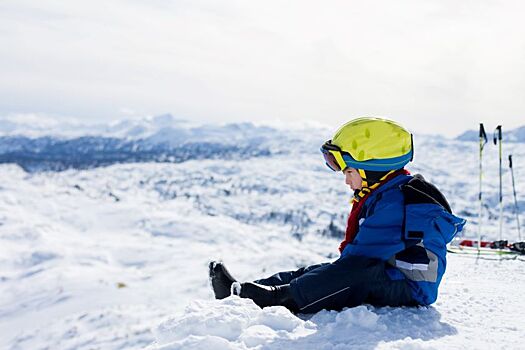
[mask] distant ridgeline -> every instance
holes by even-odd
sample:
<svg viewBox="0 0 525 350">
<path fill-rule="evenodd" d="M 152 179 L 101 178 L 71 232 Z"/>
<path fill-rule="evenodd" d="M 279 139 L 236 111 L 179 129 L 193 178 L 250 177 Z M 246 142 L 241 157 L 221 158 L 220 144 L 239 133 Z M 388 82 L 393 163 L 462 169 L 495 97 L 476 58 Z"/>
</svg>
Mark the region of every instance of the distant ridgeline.
<svg viewBox="0 0 525 350">
<path fill-rule="evenodd" d="M 30 138 L 23 136 L 5 136 L 0 138 L 0 163 L 16 163 L 28 172 L 47 171 L 62 171 L 70 168 L 83 169 L 110 165 L 116 163 L 145 162 L 168 162 L 177 163 L 195 159 L 225 159 L 267 156 L 271 154 L 270 149 L 257 145 L 234 145 L 225 143 L 211 142 L 186 143 L 178 145 L 172 145 L 168 143 L 152 143 L 146 140 L 129 140 L 107 137 L 88 136 L 65 140 L 48 137 Z"/>
<path fill-rule="evenodd" d="M 252 124 L 248 122 L 224 124 L 196 124 L 183 119 L 176 118 L 169 114 L 140 118 L 139 119 L 125 120 L 110 124 L 76 124 L 72 122 L 61 122 L 51 119 L 32 118 L 25 119 L 24 115 L 12 117 L 0 117 L 0 163 L 11 163 L 18 164 L 27 172 L 50 171 L 62 171 L 68 169 L 86 169 L 120 163 L 145 162 L 161 162 L 178 163 L 190 160 L 213 159 L 244 159 L 252 157 L 262 157 L 284 153 L 290 146 L 283 140 L 290 139 L 290 133 L 272 127 Z"/>
<path fill-rule="evenodd" d="M 525 142 L 525 125 L 516 129 L 511 130 L 507 130 L 503 129 L 504 135 L 504 140 L 512 142 Z M 455 139 L 462 141 L 479 141 L 479 131 L 473 130 L 469 130 L 460 135 Z"/>
</svg>

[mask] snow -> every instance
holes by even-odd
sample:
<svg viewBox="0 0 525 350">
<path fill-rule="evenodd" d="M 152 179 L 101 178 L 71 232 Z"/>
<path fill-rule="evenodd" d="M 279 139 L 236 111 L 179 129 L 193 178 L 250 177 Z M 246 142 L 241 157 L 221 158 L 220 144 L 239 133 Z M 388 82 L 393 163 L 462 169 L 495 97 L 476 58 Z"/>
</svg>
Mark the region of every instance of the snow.
<svg viewBox="0 0 525 350">
<path fill-rule="evenodd" d="M 187 348 L 204 349 L 214 343 L 227 345 L 227 349 L 393 349 L 422 349 L 497 348 L 520 349 L 525 321 L 513 316 L 512 305 L 517 306 L 520 302 L 518 289 L 513 296 L 519 300 L 513 302 L 501 296 L 509 292 L 504 285 L 495 289 L 481 288 L 471 291 L 467 286 L 487 283 L 487 277 L 476 275 L 474 271 L 466 277 L 464 270 L 458 268 L 449 270 L 448 282 L 443 285 L 441 298 L 446 301 L 438 302 L 436 306 L 412 308 L 376 308 L 366 305 L 345 309 L 341 312 L 322 311 L 314 315 L 292 315 L 286 308 L 278 306 L 260 309 L 251 301 L 233 296 L 220 301 L 192 301 L 181 314 L 162 323 L 156 330 L 156 342 L 148 349 L 174 349 Z M 497 276 L 489 279 L 489 284 L 503 284 L 501 280 L 512 283 L 513 276 Z M 522 269 L 523 262 L 512 261 L 506 268 L 517 273 Z M 483 262 L 482 270 L 490 270 L 494 263 Z M 466 263 L 464 259 L 452 257 L 456 263 Z M 525 287 L 521 281 L 516 289 Z"/>
<path fill-rule="evenodd" d="M 336 259 L 339 237 L 331 237 L 344 228 L 351 194 L 340 175 L 328 171 L 316 149 L 324 140 L 316 129 L 301 141 L 299 133 L 291 134 L 295 147 L 288 153 L 255 158 L 190 160 L 182 163 L 141 163 L 119 164 L 84 170 L 27 173 L 13 163 L 0 166 L 0 348 L 13 349 L 399 349 L 522 348 L 525 325 L 523 291 L 525 287 L 525 262 L 518 260 L 483 260 L 468 256 L 450 255 L 438 302 L 428 308 L 376 308 L 366 305 L 337 312 L 322 311 L 314 315 L 293 315 L 282 307 L 259 309 L 251 301 L 233 296 L 221 301 L 215 301 L 206 275 L 209 260 L 223 260 L 235 277 L 242 281 L 265 277 L 279 271 Z M 410 167 L 411 172 L 420 172 L 444 191 L 456 213 L 468 219 L 465 237 L 477 236 L 478 155 L 476 143 L 415 136 L 415 161 Z M 498 237 L 498 207 L 497 149 L 488 145 L 485 154 L 484 188 L 487 207 L 484 211 L 483 234 L 488 240 Z M 525 206 L 525 148 L 523 144 L 504 145 L 504 153 L 514 152 L 516 185 L 522 216 Z M 504 235 L 512 240 L 517 239 L 510 175 L 504 167 Z M 226 138 L 234 128 L 230 125 L 224 132 Z"/>
<path fill-rule="evenodd" d="M 463 347 L 472 348 L 520 348 L 523 323 L 506 315 L 498 317 L 498 308 L 508 309 L 491 294 L 497 292 L 505 293 L 504 287 L 491 293 L 473 293 L 467 288 L 460 288 L 448 296 L 446 303 L 440 303 L 435 307 L 401 308 L 376 308 L 366 305 L 339 311 L 322 311 L 314 315 L 300 315 L 296 317 L 283 307 L 277 306 L 260 309 L 251 301 L 233 296 L 220 301 L 194 301 L 177 317 L 169 319 L 156 328 L 157 340 L 149 349 L 179 349 L 191 344 L 197 348 L 203 349 L 209 345 L 210 335 L 217 344 L 220 339 L 232 349 L 375 349 L 458 349 Z M 442 294 L 444 300 L 454 283 L 447 283 Z M 463 286 L 482 279 L 467 277 Z M 518 272 L 522 263 L 517 263 L 512 268 Z M 455 276 L 456 270 L 448 273 Z"/>
</svg>

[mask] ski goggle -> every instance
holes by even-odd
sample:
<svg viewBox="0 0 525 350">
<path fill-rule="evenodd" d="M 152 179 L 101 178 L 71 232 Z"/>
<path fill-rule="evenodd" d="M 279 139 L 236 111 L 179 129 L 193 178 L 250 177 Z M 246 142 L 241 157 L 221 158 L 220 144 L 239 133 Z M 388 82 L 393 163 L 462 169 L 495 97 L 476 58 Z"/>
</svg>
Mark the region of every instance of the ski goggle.
<svg viewBox="0 0 525 350">
<path fill-rule="evenodd" d="M 341 148 L 331 143 L 331 140 L 329 140 L 323 144 L 321 148 L 322 153 L 326 164 L 331 170 L 336 171 L 340 171 L 344 170 L 347 166 L 343 158 L 343 152 Z"/>
</svg>

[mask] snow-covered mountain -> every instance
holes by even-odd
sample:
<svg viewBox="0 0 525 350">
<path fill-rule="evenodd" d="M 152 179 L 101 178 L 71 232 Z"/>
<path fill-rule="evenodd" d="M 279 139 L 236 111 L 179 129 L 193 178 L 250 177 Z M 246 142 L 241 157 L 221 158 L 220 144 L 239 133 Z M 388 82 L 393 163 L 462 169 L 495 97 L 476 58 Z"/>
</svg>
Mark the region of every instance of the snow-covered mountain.
<svg viewBox="0 0 525 350">
<path fill-rule="evenodd" d="M 504 136 L 504 142 L 514 142 L 525 143 L 525 126 L 523 126 L 518 128 L 510 130 L 503 130 Z M 479 141 L 479 131 L 473 130 L 468 130 L 456 137 L 456 139 L 462 141 Z M 493 135 L 487 133 L 487 138 L 491 139 Z M 490 133 L 490 130 L 486 130 L 486 132 Z"/>
<path fill-rule="evenodd" d="M 222 259 L 239 280 L 250 280 L 282 270 L 336 259 L 338 243 L 344 230 L 351 194 L 340 175 L 327 169 L 317 148 L 334 131 L 305 125 L 297 129 L 246 124 L 195 125 L 167 116 L 120 123 L 116 126 L 78 127 L 23 126 L 23 121 L 4 129 L 0 149 L 33 156 L 36 166 L 22 168 L 20 157 L 0 164 L 0 349 L 340 349 L 520 348 L 525 322 L 516 312 L 525 306 L 521 293 L 525 285 L 524 261 L 490 261 L 451 255 L 437 304 L 427 308 L 374 308 L 369 306 L 297 317 L 280 307 L 259 309 L 250 301 L 233 298 L 215 302 L 207 278 L 207 265 L 210 259 Z M 415 158 L 408 170 L 422 174 L 444 192 L 456 213 L 468 220 L 464 236 L 477 236 L 478 188 L 478 152 L 476 143 L 415 135 Z M 486 146 L 485 156 L 483 236 L 488 239 L 498 238 L 498 168 L 497 147 Z M 504 153 L 514 152 L 517 191 L 522 223 L 525 206 L 525 147 L 504 144 Z M 504 238 L 518 239 L 509 171 L 504 168 Z M 148 146 L 154 156 L 168 152 L 189 152 L 187 158 L 126 158 L 123 150 L 140 155 Z M 45 166 L 54 153 L 60 161 L 77 157 L 101 161 L 90 163 L 86 160 L 56 168 Z"/>
<path fill-rule="evenodd" d="M 301 129 L 284 130 L 266 126 L 257 126 L 250 123 L 242 123 L 219 125 L 199 125 L 190 123 L 167 114 L 150 118 L 122 121 L 109 126 L 99 125 L 60 124 L 56 122 L 38 123 L 28 123 L 23 119 L 17 122 L 10 119 L 0 120 L 0 163 L 16 163 L 28 172 L 43 171 L 62 171 L 70 168 L 79 169 L 86 169 L 118 163 L 159 162 L 178 163 L 193 159 L 239 159 L 289 153 L 291 143 L 303 145 L 312 139 L 312 135 L 304 135 Z M 318 149 L 316 145 L 302 150 L 308 152 Z M 308 129 L 315 134 L 319 134 L 319 130 Z"/>
</svg>

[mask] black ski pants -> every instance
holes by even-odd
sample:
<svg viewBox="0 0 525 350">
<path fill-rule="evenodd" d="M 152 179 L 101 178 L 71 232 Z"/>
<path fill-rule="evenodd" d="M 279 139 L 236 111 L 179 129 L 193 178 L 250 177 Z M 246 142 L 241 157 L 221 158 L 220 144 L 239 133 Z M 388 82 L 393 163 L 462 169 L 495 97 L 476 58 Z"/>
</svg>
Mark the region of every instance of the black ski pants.
<svg viewBox="0 0 525 350">
<path fill-rule="evenodd" d="M 345 307 L 352 307 L 363 304 L 371 304 L 375 306 L 415 306 L 416 304 L 412 298 L 410 288 L 405 280 L 390 280 L 385 270 L 387 262 L 377 259 L 358 256 L 347 256 L 330 263 L 323 263 L 301 268 L 295 271 L 280 272 L 268 278 L 253 281 L 260 284 L 270 286 L 290 284 L 290 288 L 293 299 L 299 307 L 299 313 L 314 313 L 323 309 L 332 310 L 340 310 Z"/>
</svg>

